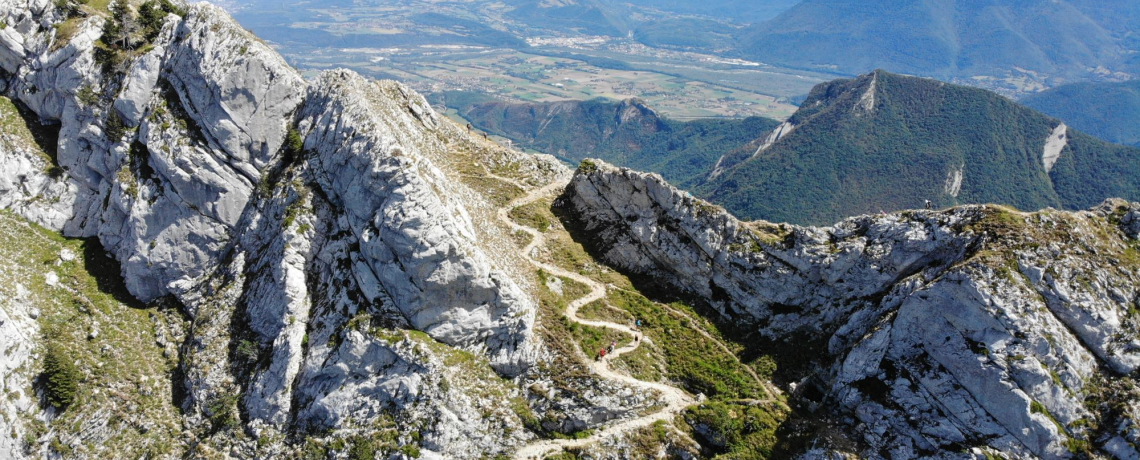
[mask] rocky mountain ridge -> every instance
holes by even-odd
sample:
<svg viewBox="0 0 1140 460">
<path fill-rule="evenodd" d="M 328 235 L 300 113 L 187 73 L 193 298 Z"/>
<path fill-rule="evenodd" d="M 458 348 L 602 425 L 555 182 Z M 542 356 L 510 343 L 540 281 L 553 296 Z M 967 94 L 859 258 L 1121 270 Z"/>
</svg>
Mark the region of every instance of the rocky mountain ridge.
<svg viewBox="0 0 1140 460">
<path fill-rule="evenodd" d="M 1048 210 L 1030 215 L 991 205 L 852 218 L 825 229 L 742 221 L 667 184 L 660 177 L 590 161 L 581 167 L 562 198 L 562 206 L 593 239 L 594 253 L 611 265 L 650 280 L 657 289 L 679 289 L 705 301 L 728 322 L 746 322 L 760 340 L 785 349 L 818 345 L 821 357 L 806 351 L 796 359 L 812 359 L 813 366 L 791 377 L 810 412 L 837 406 L 834 415 L 845 421 L 863 447 L 852 452 L 866 458 L 974 458 L 996 454 L 1017 458 L 1062 458 L 1098 450 L 1115 458 L 1135 458 L 1137 400 L 1131 378 L 1140 366 L 1140 339 L 1137 335 L 1137 239 L 1140 228 L 1140 205 L 1112 200 L 1090 211 L 1071 214 Z"/>
<path fill-rule="evenodd" d="M 533 333 L 536 306 L 527 291 L 530 280 L 508 253 L 487 250 L 510 239 L 492 220 L 491 204 L 457 179 L 454 162 L 486 162 L 488 167 L 508 167 L 525 180 L 546 180 L 566 170 L 551 160 L 477 146 L 450 123 L 442 123 L 423 98 L 397 83 L 371 83 L 354 74 L 333 71 L 308 84 L 273 51 L 243 30 L 218 8 L 201 3 L 167 16 L 155 40 L 136 49 L 112 50 L 100 39 L 108 20 L 84 7 L 70 11 L 48 1 L 14 1 L 1 4 L 5 92 L 24 108 L 37 131 L 57 132 L 46 156 L 31 141 L 5 152 L 4 204 L 28 219 L 71 237 L 95 237 L 120 262 L 129 293 L 145 302 L 167 297 L 189 315 L 190 338 L 181 348 L 188 421 L 208 426 L 237 418 L 264 438 L 299 427 L 348 429 L 368 426 L 396 406 L 423 427 L 424 447 L 453 455 L 470 451 L 502 451 L 526 434 L 512 411 L 483 421 L 468 420 L 476 405 L 496 399 L 448 401 L 439 383 L 440 357 L 407 338 L 379 338 L 353 331 L 353 318 L 426 331 L 430 338 L 483 357 L 502 375 L 518 375 L 538 361 L 541 348 Z M 515 424 L 514 434 L 485 439 L 468 430 L 494 431 L 483 423 Z M 432 399 L 418 394 L 429 387 L 438 393 Z M 64 37 L 62 23 L 74 28 L 72 37 Z M 500 399 L 519 393 L 502 389 Z M 462 160 L 447 152 L 466 152 Z"/>
<path fill-rule="evenodd" d="M 535 452 L 610 458 L 732 456 L 741 445 L 767 458 L 774 450 L 811 459 L 854 452 L 872 458 L 1023 456 L 1066 458 L 1071 450 L 1135 458 L 1135 397 L 1123 374 L 1136 372 L 1134 240 L 1140 228 L 1137 206 L 1111 202 L 1091 213 L 1020 213 L 984 207 L 857 218 L 828 229 L 746 224 L 647 175 L 586 161 L 575 176 L 551 157 L 526 155 L 480 140 L 435 113 L 422 97 L 395 81 L 372 82 L 347 71 L 329 71 L 309 82 L 213 5 L 166 5 L 152 39 L 121 47 L 106 36 L 117 18 L 93 5 L 41 0 L 0 0 L 0 67 L 6 104 L 0 132 L 0 253 L 10 257 L 0 267 L 6 301 L 0 302 L 1 454 L 14 458 L 498 458 Z M 804 337 L 828 350 L 802 365 L 784 365 L 798 359 L 775 351 L 795 407 L 836 406 L 837 432 L 816 449 L 776 440 L 787 413 L 784 397 L 754 371 L 713 326 L 675 306 L 645 300 L 620 273 L 657 276 L 670 293 L 682 293 L 753 329 L 760 344 Z M 591 364 L 589 354 L 608 340 L 620 344 L 618 356 Z M 638 332 L 626 325 L 638 308 L 661 313 Z M 946 308 L 946 323 L 918 321 L 931 308 Z M 736 427 L 730 414 L 748 414 L 747 428 Z M 556 207 L 544 200 L 565 187 Z M 592 245 L 598 260 L 576 248 Z"/>
</svg>

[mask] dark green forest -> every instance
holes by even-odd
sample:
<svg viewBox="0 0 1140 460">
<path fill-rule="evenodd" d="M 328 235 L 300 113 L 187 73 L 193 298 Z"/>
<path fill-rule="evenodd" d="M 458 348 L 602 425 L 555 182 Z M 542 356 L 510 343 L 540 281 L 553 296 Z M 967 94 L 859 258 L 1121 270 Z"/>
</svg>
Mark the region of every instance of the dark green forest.
<svg viewBox="0 0 1140 460">
<path fill-rule="evenodd" d="M 1071 126 L 1088 134 L 1107 141 L 1122 144 L 1140 146 L 1140 79 L 1119 83 L 1079 83 L 1062 86 L 1022 99 L 1022 103 L 1043 113 L 1063 120 Z"/>
<path fill-rule="evenodd" d="M 846 216 L 921 207 L 928 198 L 938 207 L 975 203 L 999 203 L 1030 211 L 1047 207 L 1084 209 L 1113 196 L 1140 200 L 1140 149 L 1114 145 L 1071 130 L 1068 142 L 1052 172 L 1046 171 L 1042 158 L 1046 140 L 1060 122 L 987 91 L 918 78 L 899 76 L 881 71 L 851 80 L 839 80 L 818 86 L 791 121 L 800 127 L 760 155 L 744 160 L 716 179 L 697 187 L 697 194 L 719 204 L 742 218 L 810 224 L 829 224 Z M 873 90 L 874 108 L 865 111 L 861 103 Z M 951 186 L 957 173 L 962 177 L 960 191 Z"/>
</svg>

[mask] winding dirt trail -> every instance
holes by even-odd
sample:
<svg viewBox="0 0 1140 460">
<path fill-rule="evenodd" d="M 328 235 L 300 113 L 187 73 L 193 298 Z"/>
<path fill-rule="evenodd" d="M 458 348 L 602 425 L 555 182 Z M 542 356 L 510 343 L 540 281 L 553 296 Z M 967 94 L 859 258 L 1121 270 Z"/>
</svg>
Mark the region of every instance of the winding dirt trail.
<svg viewBox="0 0 1140 460">
<path fill-rule="evenodd" d="M 518 460 L 540 459 L 566 448 L 583 447 L 606 437 L 649 426 L 659 421 L 671 420 L 687 407 L 699 403 L 698 399 L 678 388 L 663 384 L 643 381 L 614 371 L 609 366 L 610 360 L 637 349 L 641 342 L 649 339 L 644 336 L 642 341 L 636 341 L 616 350 L 605 359 L 594 361 L 589 358 L 585 360 L 591 371 L 603 378 L 623 383 L 630 386 L 658 392 L 665 407 L 655 413 L 614 424 L 596 432 L 588 438 L 568 440 L 542 440 L 527 445 L 515 453 L 514 458 Z M 532 190 L 525 195 L 512 201 L 506 206 L 498 210 L 498 219 L 515 231 L 523 231 L 533 238 L 523 250 L 522 255 L 530 264 L 552 275 L 567 278 L 587 286 L 590 290 L 588 294 L 571 302 L 565 312 L 566 318 L 575 323 L 618 331 L 632 335 L 641 335 L 628 326 L 602 321 L 586 320 L 578 317 L 578 310 L 583 306 L 606 297 L 606 286 L 589 278 L 562 268 L 540 262 L 532 257 L 533 250 L 545 244 L 545 235 L 537 230 L 514 222 L 509 216 L 510 210 L 530 204 L 563 189 L 569 182 L 564 178 L 538 189 Z M 512 179 L 491 175 L 493 178 L 514 184 L 527 189 Z"/>
<path fill-rule="evenodd" d="M 732 350 L 721 340 L 711 335 L 703 327 L 691 327 L 691 329 L 704 337 L 719 348 L 728 355 L 733 357 L 749 375 L 765 389 L 766 397 L 757 399 L 741 399 L 736 401 L 741 403 L 758 404 L 773 403 L 779 405 L 785 409 L 790 410 L 790 407 L 783 401 L 779 397 L 783 392 L 768 380 L 762 378 L 753 370 L 751 366 L 745 364 L 738 358 L 736 353 Z M 679 317 L 688 318 L 688 315 L 664 303 L 662 307 L 671 313 Z M 613 289 L 617 289 L 640 295 L 640 293 L 610 286 Z"/>
</svg>

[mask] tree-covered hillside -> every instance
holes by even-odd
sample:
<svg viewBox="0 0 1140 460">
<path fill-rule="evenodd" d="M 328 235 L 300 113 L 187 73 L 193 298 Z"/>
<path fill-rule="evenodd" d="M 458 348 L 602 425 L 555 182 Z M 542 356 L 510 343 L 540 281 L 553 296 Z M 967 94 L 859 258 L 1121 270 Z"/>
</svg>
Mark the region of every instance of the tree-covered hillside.
<svg viewBox="0 0 1140 460">
<path fill-rule="evenodd" d="M 1140 145 L 1140 79 L 1121 83 L 1080 83 L 1061 86 L 1021 100 L 1023 104 L 1049 115 L 1063 120 L 1070 125 L 1098 138 L 1112 142 L 1129 145 Z"/>
<path fill-rule="evenodd" d="M 635 99 L 622 102 L 602 100 L 557 102 L 553 103 L 517 103 L 493 102 L 463 93 L 446 93 L 443 98 L 449 106 L 456 108 L 479 129 L 512 139 L 523 147 L 555 155 L 574 164 L 585 158 L 600 158 L 612 163 L 637 169 L 657 172 L 673 183 L 684 186 L 692 185 L 706 174 L 721 156 L 772 130 L 779 123 L 773 120 L 757 117 L 735 120 L 720 120 L 712 119 L 683 122 L 662 118 L 643 102 Z"/>
<path fill-rule="evenodd" d="M 938 206 L 972 203 L 1001 203 L 1029 211 L 1047 207 L 1084 209 L 1112 196 L 1140 200 L 1140 149 L 1113 145 L 1061 126 L 1060 122 L 988 91 L 879 71 L 851 80 L 839 80 L 818 86 L 789 122 L 796 128 L 769 147 L 725 158 L 725 171 L 698 187 L 698 194 L 720 204 L 741 217 L 819 225 L 852 215 L 921 207 L 928 198 Z M 1052 149 L 1046 147 L 1052 137 Z"/>
</svg>

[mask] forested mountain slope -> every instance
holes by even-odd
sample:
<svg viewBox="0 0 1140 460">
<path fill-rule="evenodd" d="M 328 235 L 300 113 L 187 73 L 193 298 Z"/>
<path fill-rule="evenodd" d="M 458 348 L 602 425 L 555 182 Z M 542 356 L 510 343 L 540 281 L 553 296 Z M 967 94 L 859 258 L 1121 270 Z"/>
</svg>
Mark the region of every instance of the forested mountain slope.
<svg viewBox="0 0 1140 460">
<path fill-rule="evenodd" d="M 754 139 L 757 135 L 772 130 L 779 122 L 757 116 L 741 120 L 699 120 L 683 122 L 661 117 L 642 101 L 635 99 L 619 102 L 600 100 L 544 103 L 513 103 L 486 101 L 459 105 L 460 114 L 478 128 L 513 140 L 523 147 L 554 155 L 575 163 L 591 156 L 632 168 L 657 172 L 677 184 L 692 185 L 706 174 L 721 155 L 734 150 Z"/>
<path fill-rule="evenodd" d="M 1077 83 L 1058 87 L 1025 98 L 1019 101 L 1025 105 L 1048 115 L 1061 119 L 1075 128 L 1106 141 L 1123 144 L 1140 146 L 1140 79 L 1119 83 Z"/>
<path fill-rule="evenodd" d="M 722 158 L 707 182 L 697 187 L 698 194 L 745 218 L 819 224 L 852 215 L 921 207 L 927 199 L 939 207 L 970 203 L 1000 203 L 1028 211 L 1050 207 L 1082 210 L 1110 197 L 1140 198 L 1140 149 L 1107 143 L 1069 128 L 1065 124 L 988 91 L 878 71 L 850 80 L 839 80 L 816 87 L 797 113 L 773 134 L 755 141 L 750 147 Z"/>
</svg>

